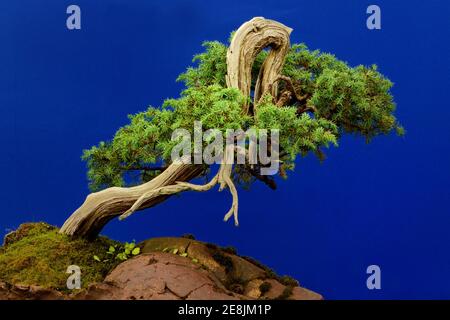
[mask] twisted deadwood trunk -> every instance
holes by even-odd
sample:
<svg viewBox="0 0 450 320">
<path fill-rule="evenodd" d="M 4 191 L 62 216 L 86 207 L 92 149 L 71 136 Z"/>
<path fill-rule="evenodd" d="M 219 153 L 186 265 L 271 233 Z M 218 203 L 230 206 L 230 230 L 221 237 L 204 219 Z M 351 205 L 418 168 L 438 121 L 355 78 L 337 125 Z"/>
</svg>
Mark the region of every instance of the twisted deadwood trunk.
<svg viewBox="0 0 450 320">
<path fill-rule="evenodd" d="M 266 92 L 270 92 L 273 97 L 277 97 L 277 86 L 273 84 L 277 81 L 282 69 L 286 55 L 290 47 L 290 35 L 292 29 L 272 20 L 268 20 L 261 17 L 256 17 L 245 23 L 238 29 L 234 35 L 227 53 L 227 72 L 226 81 L 228 87 L 238 88 L 246 96 L 250 96 L 251 86 L 251 76 L 252 66 L 258 54 L 265 48 L 270 47 L 271 49 L 260 70 L 254 91 L 254 106 Z M 244 111 L 248 113 L 248 105 L 244 105 Z"/>
<path fill-rule="evenodd" d="M 232 207 L 225 216 L 225 221 L 234 216 L 235 224 L 238 225 L 238 204 L 237 191 L 231 177 L 233 151 L 227 147 L 224 153 L 223 159 L 229 158 L 228 161 L 223 160 L 218 172 L 211 181 L 204 185 L 196 185 L 186 182 L 199 176 L 203 171 L 205 167 L 197 165 L 172 163 L 166 170 L 150 181 L 139 186 L 127 188 L 113 187 L 88 195 L 84 203 L 68 218 L 60 229 L 60 233 L 88 238 L 95 238 L 105 225 L 113 218 L 120 215 L 120 219 L 126 218 L 136 211 L 151 207 L 165 200 L 173 194 L 189 190 L 198 191 L 207 191 L 219 183 L 221 190 L 228 186 L 233 197 Z M 255 105 L 266 92 L 270 92 L 273 97 L 277 97 L 277 82 L 280 75 L 289 46 L 289 36 L 292 30 L 278 22 L 257 17 L 243 24 L 235 33 L 227 53 L 227 72 L 226 81 L 228 87 L 238 88 L 246 96 L 250 96 L 251 84 L 251 68 L 259 52 L 267 47 L 272 48 L 261 68 L 256 84 L 254 93 Z M 245 104 L 243 112 L 249 113 L 249 106 Z"/>
</svg>

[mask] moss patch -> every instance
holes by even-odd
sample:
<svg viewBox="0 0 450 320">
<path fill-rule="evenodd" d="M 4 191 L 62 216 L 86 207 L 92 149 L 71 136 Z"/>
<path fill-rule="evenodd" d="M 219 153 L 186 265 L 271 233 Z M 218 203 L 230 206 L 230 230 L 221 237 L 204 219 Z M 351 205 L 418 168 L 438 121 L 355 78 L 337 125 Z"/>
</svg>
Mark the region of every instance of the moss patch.
<svg viewBox="0 0 450 320">
<path fill-rule="evenodd" d="M 257 260 L 251 257 L 245 256 L 241 256 L 242 258 L 259 267 L 264 270 L 268 279 L 274 279 L 286 286 L 290 286 L 295 287 L 300 285 L 298 281 L 295 279 L 287 275 L 281 276 L 277 275 L 275 271 L 268 267 L 263 264 Z"/>
<path fill-rule="evenodd" d="M 222 247 L 222 251 L 223 251 L 229 254 L 236 255 L 237 255 L 237 251 L 235 247 L 229 246 L 225 247 Z"/>
<path fill-rule="evenodd" d="M 290 286 L 294 287 L 299 286 L 299 282 L 295 279 L 289 276 L 285 275 L 280 277 L 279 276 L 278 281 L 280 281 L 283 285 L 288 286 Z"/>
<path fill-rule="evenodd" d="M 259 287 L 260 293 L 261 291 L 261 296 L 268 292 L 271 288 L 272 286 L 270 282 L 266 282 L 266 281 L 262 283 Z"/>
<path fill-rule="evenodd" d="M 221 251 L 217 250 L 217 251 L 211 253 L 214 260 L 225 268 L 225 271 L 227 274 L 232 272 L 234 268 L 233 261 L 229 256 L 224 255 Z"/>
<path fill-rule="evenodd" d="M 109 271 L 121 262 L 107 254 L 108 247 L 119 243 L 101 236 L 94 241 L 87 241 L 83 239 L 74 239 L 58 233 L 58 229 L 45 223 L 27 223 L 21 225 L 16 231 L 9 234 L 5 237 L 4 246 L 0 252 L 0 280 L 16 284 L 37 285 L 47 288 L 52 288 L 66 291 L 66 282 L 69 275 L 65 272 L 70 264 L 80 266 L 82 287 L 86 287 L 90 283 L 102 281 Z M 99 256 L 101 263 L 93 259 L 94 255 Z"/>
<path fill-rule="evenodd" d="M 287 300 L 292 295 L 294 286 L 286 286 L 283 291 L 275 300 Z"/>
</svg>

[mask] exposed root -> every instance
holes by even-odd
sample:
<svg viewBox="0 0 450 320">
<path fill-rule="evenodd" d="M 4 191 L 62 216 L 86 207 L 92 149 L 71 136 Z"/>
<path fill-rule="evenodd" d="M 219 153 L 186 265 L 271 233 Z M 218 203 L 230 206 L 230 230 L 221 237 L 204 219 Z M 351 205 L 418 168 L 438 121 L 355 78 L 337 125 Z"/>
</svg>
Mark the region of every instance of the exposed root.
<svg viewBox="0 0 450 320">
<path fill-rule="evenodd" d="M 224 217 L 224 221 L 228 221 L 228 220 L 233 214 L 234 218 L 235 226 L 239 226 L 238 215 L 238 194 L 235 186 L 230 177 L 231 176 L 224 176 L 224 179 L 228 186 L 233 197 L 232 206 L 228 212 Z"/>
<path fill-rule="evenodd" d="M 234 215 L 235 225 L 238 226 L 238 195 L 237 190 L 231 177 L 232 169 L 232 165 L 227 162 L 231 160 L 228 158 L 229 151 L 225 151 L 223 158 L 222 163 L 218 172 L 209 182 L 203 185 L 199 185 L 186 182 L 176 181 L 175 184 L 161 187 L 156 189 L 150 190 L 141 195 L 129 209 L 119 217 L 120 221 L 128 217 L 140 208 L 142 204 L 162 195 L 166 196 L 186 191 L 194 191 L 203 192 L 211 189 L 218 184 L 220 185 L 219 191 L 222 191 L 225 187 L 229 188 L 233 198 L 232 206 L 224 218 L 224 222 Z M 230 150 L 228 147 L 226 150 Z"/>
<path fill-rule="evenodd" d="M 128 210 L 119 217 L 120 221 L 126 218 L 139 209 L 141 205 L 145 202 L 150 200 L 155 197 L 162 195 L 170 195 L 190 190 L 195 191 L 206 191 L 210 189 L 217 184 L 218 176 L 215 176 L 210 182 L 204 185 L 197 185 L 185 182 L 181 182 L 177 181 L 175 184 L 148 191 L 141 196 L 139 198 Z"/>
</svg>

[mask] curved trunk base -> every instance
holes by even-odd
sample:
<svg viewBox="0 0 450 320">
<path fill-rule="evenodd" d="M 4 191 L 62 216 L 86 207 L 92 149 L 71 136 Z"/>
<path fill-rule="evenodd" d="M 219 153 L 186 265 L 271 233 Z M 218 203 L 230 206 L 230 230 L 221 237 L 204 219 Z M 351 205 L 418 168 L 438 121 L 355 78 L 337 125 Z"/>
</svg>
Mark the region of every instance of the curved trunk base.
<svg viewBox="0 0 450 320">
<path fill-rule="evenodd" d="M 134 187 L 127 188 L 117 187 L 110 188 L 94 193 L 88 195 L 85 201 L 65 222 L 59 232 L 72 236 L 78 236 L 88 238 L 95 238 L 102 229 L 111 219 L 124 213 L 145 193 L 163 187 L 173 185 L 179 181 L 189 181 L 200 175 L 204 170 L 204 166 L 185 164 L 173 164 L 152 180 L 144 184 Z M 140 209 L 149 208 L 167 199 L 171 195 L 158 195 L 142 203 Z"/>
</svg>

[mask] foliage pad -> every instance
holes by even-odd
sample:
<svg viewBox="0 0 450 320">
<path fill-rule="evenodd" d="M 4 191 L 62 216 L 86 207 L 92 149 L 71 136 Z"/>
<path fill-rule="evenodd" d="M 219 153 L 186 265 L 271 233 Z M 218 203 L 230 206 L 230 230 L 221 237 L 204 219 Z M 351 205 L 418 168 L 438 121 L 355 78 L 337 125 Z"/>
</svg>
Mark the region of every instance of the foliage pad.
<svg viewBox="0 0 450 320">
<path fill-rule="evenodd" d="M 241 128 L 245 131 L 250 128 L 263 129 L 275 128 L 280 130 L 280 146 L 283 162 L 279 174 L 284 176 L 286 169 L 293 169 L 297 155 L 305 156 L 311 151 L 323 160 L 324 156 L 322 148 L 331 144 L 337 146 L 339 138 L 344 133 L 361 135 L 369 141 L 378 134 L 389 134 L 393 129 L 401 136 L 404 132 L 393 114 L 395 107 L 390 90 L 393 84 L 377 71 L 377 67 L 358 66 L 353 68 L 329 54 L 310 50 L 303 44 L 293 45 L 287 55 L 282 75 L 290 77 L 296 91 L 305 96 L 304 107 L 308 112 L 299 112 L 299 104 L 277 107 L 270 95 L 265 96 L 256 107 L 253 115 L 243 115 L 242 106 L 246 98 L 236 89 L 226 88 L 225 79 L 227 46 L 216 41 L 204 43 L 205 52 L 195 56 L 196 67 L 190 67 L 177 79 L 184 82 L 187 88 L 178 99 L 168 99 L 161 108 L 149 107 L 147 111 L 129 116 L 131 123 L 119 129 L 112 141 L 104 142 L 85 151 L 82 158 L 88 162 L 90 187 L 94 191 L 113 186 L 123 186 L 139 184 L 150 180 L 160 173 L 170 162 L 170 153 L 176 142 L 171 141 L 171 136 L 174 129 L 183 128 L 193 132 L 194 121 L 202 121 L 204 130 L 216 128 L 224 132 L 228 128 Z M 247 184 L 255 180 L 237 165 L 234 177 L 236 181 Z M 267 52 L 262 50 L 254 63 L 252 79 L 256 79 Z M 287 84 L 281 83 L 280 90 Z"/>
</svg>

